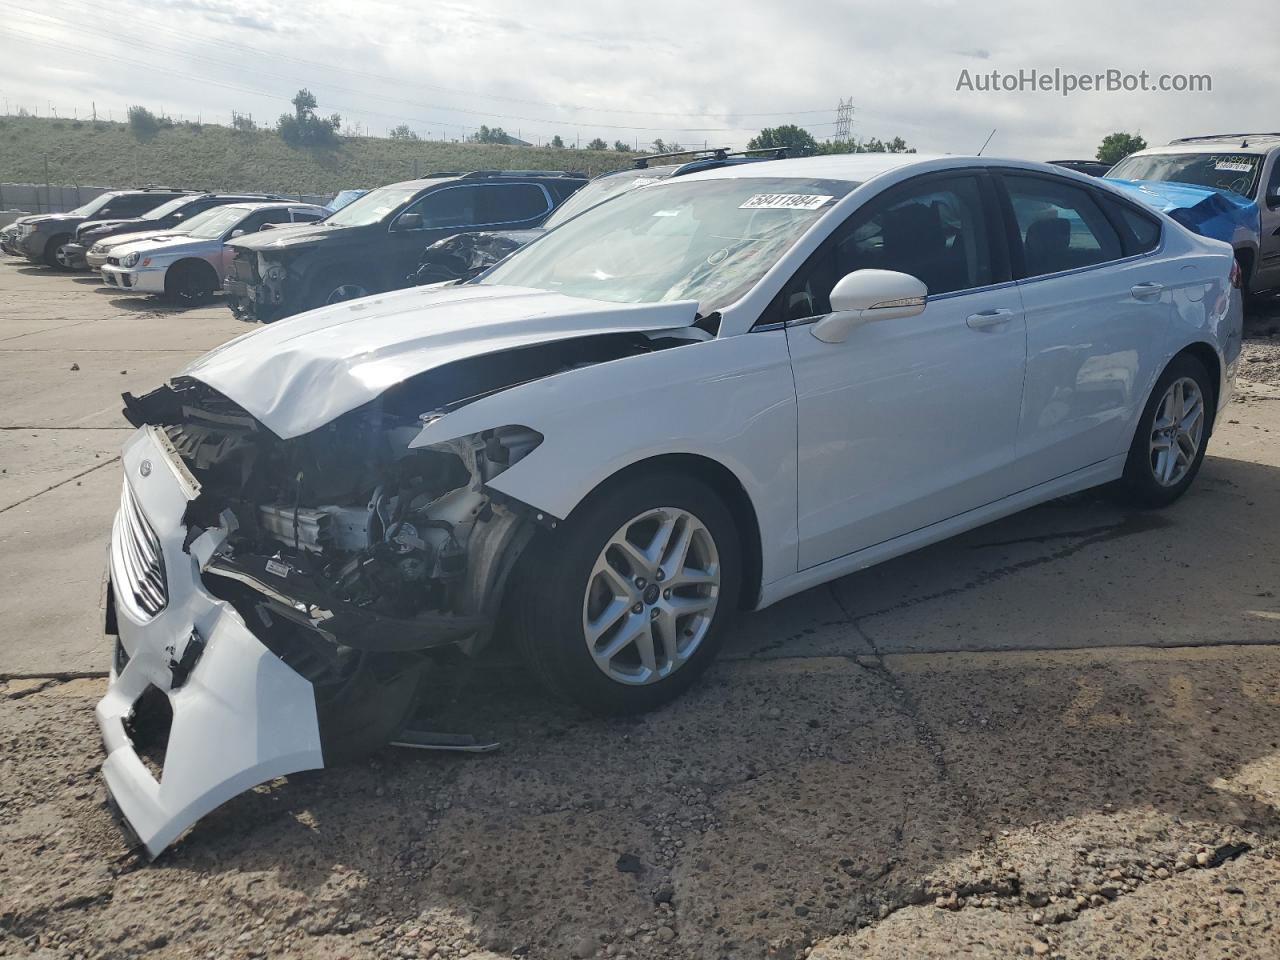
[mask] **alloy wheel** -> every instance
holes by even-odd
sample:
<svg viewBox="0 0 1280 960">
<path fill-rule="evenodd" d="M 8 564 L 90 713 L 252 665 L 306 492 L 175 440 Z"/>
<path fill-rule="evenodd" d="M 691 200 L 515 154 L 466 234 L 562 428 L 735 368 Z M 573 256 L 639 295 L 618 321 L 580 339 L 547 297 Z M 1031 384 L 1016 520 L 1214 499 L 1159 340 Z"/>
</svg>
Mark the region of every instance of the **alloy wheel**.
<svg viewBox="0 0 1280 960">
<path fill-rule="evenodd" d="M 1205 422 L 1205 409 L 1203 395 L 1197 382 L 1189 377 L 1181 377 L 1170 384 L 1158 406 L 1153 420 L 1149 444 L 1150 464 L 1153 476 L 1161 486 L 1174 487 L 1184 478 L 1195 462 L 1203 437 Z"/>
<path fill-rule="evenodd" d="M 582 623 L 586 645 L 597 667 L 614 681 L 629 685 L 657 683 L 682 667 L 702 644 L 713 622 L 721 587 L 721 569 L 716 545 L 707 527 L 693 514 L 680 508 L 661 507 L 648 510 L 624 524 L 608 541 L 592 567 L 583 604 Z"/>
<path fill-rule="evenodd" d="M 368 292 L 364 287 L 358 284 L 342 284 L 335 288 L 328 296 L 325 301 L 326 305 L 334 304 L 367 296 Z"/>
<path fill-rule="evenodd" d="M 68 243 L 63 243 L 56 246 L 54 250 L 54 258 L 59 267 L 66 269 L 73 269 L 74 263 L 67 251 Z"/>
</svg>

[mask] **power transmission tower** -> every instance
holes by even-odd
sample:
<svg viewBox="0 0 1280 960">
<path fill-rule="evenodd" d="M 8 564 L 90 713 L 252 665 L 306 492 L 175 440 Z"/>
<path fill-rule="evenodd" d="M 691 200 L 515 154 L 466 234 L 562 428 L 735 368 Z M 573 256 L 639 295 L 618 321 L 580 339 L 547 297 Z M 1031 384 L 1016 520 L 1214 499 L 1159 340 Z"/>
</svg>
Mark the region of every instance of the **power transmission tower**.
<svg viewBox="0 0 1280 960">
<path fill-rule="evenodd" d="M 841 98 L 837 106 L 834 139 L 838 141 L 847 141 L 851 135 L 851 120 L 853 112 L 853 100 L 850 96 L 848 99 Z"/>
</svg>

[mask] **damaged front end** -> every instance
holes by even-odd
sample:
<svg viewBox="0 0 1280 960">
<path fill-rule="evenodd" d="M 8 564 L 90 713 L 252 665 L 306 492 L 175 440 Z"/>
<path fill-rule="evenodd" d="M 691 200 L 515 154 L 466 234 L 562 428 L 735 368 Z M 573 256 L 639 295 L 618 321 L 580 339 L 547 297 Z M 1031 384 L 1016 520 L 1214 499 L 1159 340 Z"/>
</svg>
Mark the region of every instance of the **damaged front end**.
<svg viewBox="0 0 1280 960">
<path fill-rule="evenodd" d="M 103 770 L 110 793 L 134 832 L 153 857 L 204 814 L 250 786 L 385 744 L 403 725 L 429 651 L 452 644 L 472 653 L 491 637 L 504 584 L 535 527 L 516 504 L 495 502 L 483 485 L 537 447 L 542 437 L 525 427 L 507 426 L 428 447 L 413 447 L 423 423 L 393 392 L 308 434 L 284 441 L 225 397 L 187 377 L 137 399 L 126 394 L 126 415 L 139 429 L 124 449 L 125 482 L 111 546 L 110 591 L 118 640 L 111 685 L 97 712 L 108 754 Z M 155 775 L 136 742 L 148 699 L 166 701 L 167 749 Z"/>
<path fill-rule="evenodd" d="M 269 323 L 298 311 L 302 306 L 294 302 L 288 282 L 289 266 L 286 257 L 231 245 L 232 256 L 223 285 L 231 311 L 239 319 L 246 322 Z M 296 277 L 292 289 L 300 287 Z"/>
</svg>

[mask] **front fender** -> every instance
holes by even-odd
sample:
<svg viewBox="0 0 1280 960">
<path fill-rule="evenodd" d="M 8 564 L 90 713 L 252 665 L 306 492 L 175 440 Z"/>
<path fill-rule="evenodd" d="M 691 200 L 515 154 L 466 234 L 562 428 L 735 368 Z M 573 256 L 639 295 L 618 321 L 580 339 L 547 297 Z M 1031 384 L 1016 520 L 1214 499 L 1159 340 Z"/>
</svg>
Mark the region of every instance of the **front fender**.
<svg viewBox="0 0 1280 960">
<path fill-rule="evenodd" d="M 572 370 L 510 388 L 467 404 L 428 423 L 410 446 L 427 446 L 507 424 L 517 424 L 535 429 L 545 437 L 540 447 L 489 482 L 490 487 L 560 519 L 568 516 L 591 491 L 624 468 L 666 454 L 698 454 L 720 463 L 737 477 L 753 506 L 760 525 L 763 583 L 793 573 L 796 568 L 796 432 L 795 391 L 783 330 L 774 330 L 691 343 Z"/>
</svg>

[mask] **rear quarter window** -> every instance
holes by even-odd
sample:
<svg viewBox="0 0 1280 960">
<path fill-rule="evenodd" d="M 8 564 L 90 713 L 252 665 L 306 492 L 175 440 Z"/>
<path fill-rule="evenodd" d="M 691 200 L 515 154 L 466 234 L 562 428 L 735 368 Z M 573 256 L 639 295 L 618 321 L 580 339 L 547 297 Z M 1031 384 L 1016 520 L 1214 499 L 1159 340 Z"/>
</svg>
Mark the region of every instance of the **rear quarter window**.
<svg viewBox="0 0 1280 960">
<path fill-rule="evenodd" d="M 1115 221 L 1122 226 L 1122 238 L 1125 243 L 1126 253 L 1133 255 L 1149 252 L 1157 247 L 1160 241 L 1162 226 L 1158 219 L 1135 209 L 1129 205 L 1106 196 L 1102 202 Z"/>
</svg>

